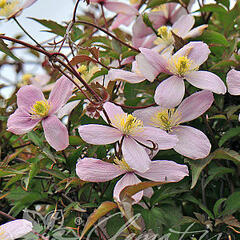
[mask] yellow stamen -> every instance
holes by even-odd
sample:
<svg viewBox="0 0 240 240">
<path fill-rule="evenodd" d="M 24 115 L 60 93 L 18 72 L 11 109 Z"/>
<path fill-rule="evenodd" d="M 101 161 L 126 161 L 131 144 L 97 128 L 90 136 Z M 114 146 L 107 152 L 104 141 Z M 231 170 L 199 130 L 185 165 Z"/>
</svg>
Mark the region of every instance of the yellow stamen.
<svg viewBox="0 0 240 240">
<path fill-rule="evenodd" d="M 5 0 L 0 0 L 1 1 L 0 4 L 0 16 L 8 17 L 12 14 L 17 11 L 20 5 L 20 1 L 18 0 L 7 1 Z"/>
<path fill-rule="evenodd" d="M 159 28 L 158 29 L 158 33 L 159 37 L 155 40 L 154 39 L 154 43 L 155 45 L 164 44 L 166 45 L 173 44 L 174 40 L 172 34 L 170 30 L 167 26 L 163 26 Z"/>
<path fill-rule="evenodd" d="M 114 161 L 119 167 L 120 168 L 123 170 L 130 172 L 132 172 L 133 171 L 126 162 L 123 158 L 120 160 L 116 157 L 115 156 Z"/>
<path fill-rule="evenodd" d="M 156 127 L 160 128 L 166 131 L 170 132 L 172 131 L 172 127 L 175 127 L 179 125 L 181 118 L 181 116 L 179 112 L 178 112 L 173 108 L 171 109 L 164 109 L 155 113 L 151 118 L 150 120 L 151 120 L 153 126 Z"/>
<path fill-rule="evenodd" d="M 0 0 L 0 8 L 2 8 L 7 4 L 7 0 Z"/>
<path fill-rule="evenodd" d="M 87 72 L 87 67 L 85 65 L 81 65 L 77 70 L 79 73 L 83 74 Z"/>
<path fill-rule="evenodd" d="M 112 122 L 113 126 L 117 127 L 117 128 L 125 134 L 128 135 L 133 135 L 137 132 L 139 132 L 143 131 L 143 122 L 130 114 L 123 114 L 121 115 L 116 115 L 114 120 Z"/>
<path fill-rule="evenodd" d="M 32 108 L 31 107 L 31 112 L 30 112 L 33 116 L 33 118 L 43 118 L 47 116 L 49 111 L 50 107 L 49 103 L 45 100 L 40 100 L 42 101 L 36 101 Z"/>
<path fill-rule="evenodd" d="M 32 74 L 26 73 L 28 74 L 24 74 L 22 77 L 22 82 L 25 86 L 26 85 L 30 83 L 30 79 L 34 76 Z"/>
</svg>

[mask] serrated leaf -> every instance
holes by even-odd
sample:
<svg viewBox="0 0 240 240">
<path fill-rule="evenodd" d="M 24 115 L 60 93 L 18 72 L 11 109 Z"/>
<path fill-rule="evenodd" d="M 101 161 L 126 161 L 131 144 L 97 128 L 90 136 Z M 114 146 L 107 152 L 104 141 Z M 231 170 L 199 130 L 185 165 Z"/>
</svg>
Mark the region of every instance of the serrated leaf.
<svg viewBox="0 0 240 240">
<path fill-rule="evenodd" d="M 51 20 L 40 19 L 34 18 L 29 18 L 37 22 L 50 29 L 52 33 L 56 33 L 54 34 L 59 35 L 63 37 L 64 36 L 66 32 L 66 28 L 63 26 L 59 24 L 58 23 Z"/>
<path fill-rule="evenodd" d="M 8 47 L 6 43 L 1 39 L 0 40 L 0 51 L 4 53 L 8 56 L 15 60 L 15 61 L 20 62 L 22 61 L 14 55 Z"/>
<path fill-rule="evenodd" d="M 225 133 L 220 139 L 218 143 L 220 147 L 226 142 L 232 138 L 236 136 L 240 135 L 240 127 L 235 127 L 237 128 L 232 128 L 226 132 Z"/>
<path fill-rule="evenodd" d="M 117 204 L 113 202 L 107 201 L 105 202 L 104 202 L 96 209 L 94 211 L 88 218 L 87 222 L 86 223 L 79 239 L 80 240 L 82 239 L 87 232 L 100 218 L 104 216 L 109 212 L 114 209 L 117 208 Z"/>
</svg>

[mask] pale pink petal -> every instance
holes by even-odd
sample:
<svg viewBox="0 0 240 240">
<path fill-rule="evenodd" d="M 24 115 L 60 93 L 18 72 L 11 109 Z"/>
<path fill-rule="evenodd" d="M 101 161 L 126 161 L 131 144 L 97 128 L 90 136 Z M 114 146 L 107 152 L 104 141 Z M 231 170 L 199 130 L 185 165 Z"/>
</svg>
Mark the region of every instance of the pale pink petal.
<svg viewBox="0 0 240 240">
<path fill-rule="evenodd" d="M 130 25 L 133 20 L 135 17 L 135 15 L 128 15 L 120 13 L 119 13 L 112 23 L 110 29 L 111 30 L 113 30 L 117 28 L 122 24 L 126 26 Z"/>
<path fill-rule="evenodd" d="M 154 97 L 155 102 L 159 105 L 166 108 L 172 108 L 177 106 L 182 100 L 184 96 L 185 92 L 185 88 L 184 81 L 180 78 L 176 76 L 172 76 L 160 83 L 156 89 Z"/>
<path fill-rule="evenodd" d="M 119 69 L 112 69 L 108 72 L 108 76 L 111 81 L 115 81 L 120 80 L 125 81 L 131 83 L 137 83 L 141 82 L 145 80 L 145 77 L 143 75 L 139 75 L 135 73 L 132 72 Z"/>
<path fill-rule="evenodd" d="M 0 233 L 1 239 L 10 240 L 12 240 L 20 238 L 32 231 L 33 227 L 32 223 L 30 221 L 23 219 L 17 219 L 4 224 L 0 226 Z"/>
<path fill-rule="evenodd" d="M 166 108 L 164 108 L 160 106 L 155 106 L 157 107 L 150 107 L 143 109 L 141 109 L 134 111 L 132 115 L 141 120 L 142 121 L 144 126 L 152 126 L 153 122 L 151 120 L 157 112 L 160 112 L 164 110 Z"/>
<path fill-rule="evenodd" d="M 73 84 L 67 77 L 63 76 L 61 78 L 57 80 L 50 94 L 48 101 L 51 107 L 49 113 L 50 114 L 52 114 L 58 111 L 68 100 L 71 97 L 73 88 L 74 86 Z"/>
<path fill-rule="evenodd" d="M 151 161 L 144 147 L 137 143 L 133 138 L 126 136 L 125 136 L 123 140 L 122 147 L 123 158 L 124 158 L 126 162 L 132 169 L 137 170 L 141 172 L 143 172 L 147 170 L 149 168 Z"/>
<path fill-rule="evenodd" d="M 79 133 L 82 139 L 86 142 L 91 144 L 100 145 L 108 144 L 113 143 L 121 139 L 122 135 L 122 133 L 118 130 L 112 127 L 102 125 L 94 124 L 89 124 L 87 125 L 83 125 L 78 128 Z"/>
<path fill-rule="evenodd" d="M 17 104 L 20 108 L 24 109 L 29 112 L 33 106 L 36 102 L 36 101 L 40 101 L 45 100 L 44 96 L 40 88 L 38 88 L 32 85 L 29 85 L 21 87 L 17 93 Z"/>
<path fill-rule="evenodd" d="M 174 59 L 183 56 L 185 56 L 192 60 L 194 65 L 199 66 L 206 61 L 210 52 L 208 45 L 202 42 L 197 42 L 191 42 L 186 45 L 176 52 L 172 57 Z"/>
<path fill-rule="evenodd" d="M 180 122 L 187 122 L 192 120 L 195 119 L 200 116 L 209 109 L 212 104 L 214 100 L 214 98 L 212 92 L 208 90 L 202 90 L 191 95 L 185 99 L 183 101 L 179 106 L 177 109 L 177 113 L 178 113 L 181 119 Z"/>
<path fill-rule="evenodd" d="M 68 131 L 66 127 L 55 115 L 52 115 L 42 120 L 42 123 L 45 137 L 47 141 L 50 145 L 52 147 L 57 151 L 60 151 L 65 149 L 69 144 L 69 138 Z"/>
<path fill-rule="evenodd" d="M 85 159 L 80 159 L 77 163 L 76 168 L 76 172 L 79 178 L 84 181 L 95 182 L 103 182 L 111 180 L 125 173 L 127 171 L 122 170 L 116 165 L 111 163 L 105 162 L 101 160 L 93 158 L 83 158 Z"/>
<path fill-rule="evenodd" d="M 231 70 L 227 73 L 227 77 L 226 82 L 227 82 L 228 92 L 232 95 L 240 95 L 240 71 L 238 71 L 233 69 Z"/>
<path fill-rule="evenodd" d="M 184 36 L 183 39 L 195 38 L 196 37 L 201 36 L 203 32 L 208 26 L 209 25 L 205 24 L 203 25 L 202 25 L 193 29 Z"/>
<path fill-rule="evenodd" d="M 79 104 L 80 100 L 74 100 L 76 101 L 72 101 L 66 104 L 61 108 L 58 110 L 56 114 L 58 118 L 62 118 L 62 117 L 70 114 L 75 107 Z"/>
<path fill-rule="evenodd" d="M 166 58 L 159 54 L 155 51 L 150 49 L 144 48 L 139 48 L 139 49 L 146 59 L 152 66 L 153 67 L 157 70 L 158 74 L 162 72 L 169 74 L 171 74 L 169 70 L 168 69 L 168 62 Z M 147 71 L 146 70 L 146 68 L 143 68 L 142 71 L 138 63 L 139 68 L 141 72 Z"/>
<path fill-rule="evenodd" d="M 127 114 L 122 110 L 122 108 L 121 107 L 114 104 L 110 102 L 105 102 L 103 106 L 111 122 L 112 122 L 116 121 L 116 117 L 123 116 Z M 106 117 L 103 113 L 104 112 L 101 112 L 101 116 L 103 117 L 106 122 L 107 122 Z"/>
<path fill-rule="evenodd" d="M 139 54 L 135 57 L 136 59 L 136 61 L 138 69 L 143 77 L 145 79 L 150 80 L 148 81 L 153 82 L 159 73 L 159 69 L 158 69 L 153 65 L 149 62 L 143 54 Z"/>
<path fill-rule="evenodd" d="M 115 2 L 107 1 L 104 3 L 104 7 L 105 7 L 109 10 L 116 13 L 123 13 L 129 15 L 136 15 L 138 14 L 138 10 L 132 6 L 124 3 L 119 2 Z"/>
<path fill-rule="evenodd" d="M 178 164 L 173 161 L 161 160 L 151 161 L 150 169 L 143 173 L 138 172 L 134 172 L 138 175 L 149 180 L 159 182 L 177 182 L 179 181 L 189 174 L 187 165 Z"/>
<path fill-rule="evenodd" d="M 23 10 L 24 9 L 29 7 L 37 1 L 38 0 L 26 0 L 22 6 Z"/>
<path fill-rule="evenodd" d="M 168 134 L 163 130 L 162 129 L 148 126 L 149 127 L 145 126 L 143 131 L 135 134 L 132 137 L 139 142 L 151 148 L 157 147 L 158 150 L 164 150 L 173 148 L 176 144 L 178 140 L 176 136 Z M 155 147 L 154 145 L 155 143 Z"/>
<path fill-rule="evenodd" d="M 220 94 L 225 94 L 226 92 L 226 87 L 223 81 L 218 76 L 213 73 L 206 71 L 195 71 L 190 73 L 185 76 L 185 79 L 194 86 L 198 88 L 203 89 L 209 90 L 215 93 Z"/>
<path fill-rule="evenodd" d="M 35 76 L 30 79 L 31 83 L 37 87 L 41 88 L 42 87 L 44 86 L 50 81 L 51 77 L 49 75 L 45 74 L 39 74 Z"/>
<path fill-rule="evenodd" d="M 126 173 L 117 183 L 114 188 L 114 190 L 113 195 L 115 200 L 116 199 L 119 203 L 120 199 L 119 196 L 121 191 L 125 188 L 125 187 L 137 184 L 141 182 L 135 175 L 134 173 Z M 135 203 L 139 202 L 142 198 L 143 194 L 143 191 L 141 191 L 132 196 L 132 197 L 135 201 Z"/>
<path fill-rule="evenodd" d="M 150 187 L 143 190 L 143 195 L 148 198 L 151 198 L 154 193 L 153 189 L 154 188 Z"/>
<path fill-rule="evenodd" d="M 179 140 L 174 148 L 174 150 L 182 155 L 192 159 L 199 159 L 207 157 L 209 155 L 211 148 L 211 144 L 205 134 L 199 130 L 189 126 L 179 126 L 175 128 L 174 127 L 172 134 L 175 134 L 178 138 Z"/>
<path fill-rule="evenodd" d="M 193 16 L 189 15 L 183 15 L 174 23 L 172 27 L 172 31 L 177 35 L 183 38 L 190 30 L 193 26 L 195 22 L 195 20 Z"/>
<path fill-rule="evenodd" d="M 30 114 L 22 109 L 20 108 L 18 108 L 14 113 L 9 116 L 7 123 L 7 131 L 9 131 L 15 134 L 19 135 L 24 134 L 30 131 L 39 123 L 41 119 L 32 119 Z"/>
</svg>

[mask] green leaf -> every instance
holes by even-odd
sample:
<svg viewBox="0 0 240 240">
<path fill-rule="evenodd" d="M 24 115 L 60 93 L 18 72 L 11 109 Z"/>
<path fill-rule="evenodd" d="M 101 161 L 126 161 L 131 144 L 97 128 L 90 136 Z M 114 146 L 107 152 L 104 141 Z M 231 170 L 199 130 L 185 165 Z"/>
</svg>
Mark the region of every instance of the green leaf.
<svg viewBox="0 0 240 240">
<path fill-rule="evenodd" d="M 193 160 L 187 159 L 186 162 L 188 162 L 190 164 L 192 172 L 192 180 L 191 189 L 194 188 L 200 175 L 202 171 L 211 161 L 215 155 L 214 152 L 207 157 L 203 159 Z"/>
<path fill-rule="evenodd" d="M 33 178 L 37 175 L 40 170 L 40 162 L 35 162 L 31 164 L 29 173 L 27 177 L 26 176 L 24 183 L 25 181 L 25 188 L 28 189 L 30 183 Z"/>
<path fill-rule="evenodd" d="M 221 33 L 213 31 L 207 30 L 205 30 L 201 38 L 207 43 L 209 44 L 213 44 L 213 43 L 222 45 L 228 47 L 229 45 L 229 43 L 225 37 Z"/>
<path fill-rule="evenodd" d="M 82 140 L 83 139 L 78 136 L 69 136 L 69 144 L 74 146 L 78 146 L 84 144 L 86 143 Z"/>
<path fill-rule="evenodd" d="M 40 138 L 36 132 L 32 131 L 30 131 L 29 133 L 28 131 L 28 135 L 27 133 L 29 139 L 37 146 L 41 148 L 44 146 L 43 143 L 42 139 Z"/>
<path fill-rule="evenodd" d="M 223 7 L 219 5 L 215 4 L 209 4 L 205 5 L 195 12 L 201 11 L 202 12 L 214 12 L 227 14 L 228 13 L 226 9 Z"/>
<path fill-rule="evenodd" d="M 236 136 L 240 135 L 240 127 L 235 127 L 237 128 L 232 128 L 226 132 L 225 133 L 220 139 L 218 144 L 219 144 L 220 147 L 226 142 L 232 138 Z"/>
<path fill-rule="evenodd" d="M 218 200 L 217 201 L 214 205 L 213 210 L 213 211 L 216 218 L 220 216 L 220 212 L 223 212 L 221 211 L 220 210 L 221 206 L 223 202 L 225 202 L 227 198 L 222 198 Z"/>
<path fill-rule="evenodd" d="M 51 20 L 40 19 L 34 18 L 29 18 L 37 22 L 50 29 L 52 30 L 49 32 L 56 33 L 54 34 L 59 35 L 63 37 L 64 36 L 66 32 L 66 28 L 63 26 Z"/>
<path fill-rule="evenodd" d="M 240 161 L 240 156 L 236 151 L 226 148 L 219 148 L 221 149 L 217 149 L 214 153 L 215 154 L 214 159 L 224 159 L 229 160 L 234 162 L 234 163 L 239 165 Z"/>
<path fill-rule="evenodd" d="M 160 5 L 165 3 L 174 2 L 179 2 L 176 0 L 150 0 L 147 6 L 147 8 L 152 8 Z"/>
<path fill-rule="evenodd" d="M 235 192 L 229 196 L 225 203 L 225 209 L 222 211 L 221 216 L 231 215 L 232 214 L 239 210 L 240 210 L 240 200 L 239 202 L 240 196 L 240 192 Z"/>
<path fill-rule="evenodd" d="M 6 43 L 1 39 L 0 40 L 0 51 L 4 53 L 15 60 L 15 61 L 20 62 L 22 61 L 14 55 L 8 47 Z"/>
</svg>

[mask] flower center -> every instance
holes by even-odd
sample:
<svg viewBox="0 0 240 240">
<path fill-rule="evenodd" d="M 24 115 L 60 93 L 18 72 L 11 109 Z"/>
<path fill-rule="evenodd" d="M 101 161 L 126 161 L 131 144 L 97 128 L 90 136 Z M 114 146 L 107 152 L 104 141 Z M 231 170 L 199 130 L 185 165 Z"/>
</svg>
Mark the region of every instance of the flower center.
<svg viewBox="0 0 240 240">
<path fill-rule="evenodd" d="M 123 170 L 130 172 L 132 172 L 133 171 L 126 162 L 123 158 L 120 160 L 116 157 L 115 156 L 114 161 L 118 166 L 120 168 Z"/>
<path fill-rule="evenodd" d="M 193 63 L 193 61 L 189 59 L 189 58 L 185 56 L 183 56 L 179 57 L 170 59 L 168 69 L 173 73 L 182 77 L 186 75 L 188 73 L 195 70 L 197 69 L 192 67 Z"/>
<path fill-rule="evenodd" d="M 153 126 L 156 127 L 160 128 L 166 131 L 170 132 L 172 131 L 172 127 L 178 126 L 180 122 L 181 118 L 181 116 L 179 112 L 178 112 L 173 108 L 171 109 L 164 109 L 161 111 L 156 112 L 151 118 L 150 120 L 151 120 Z"/>
<path fill-rule="evenodd" d="M 167 26 L 163 26 L 159 28 L 158 29 L 158 36 L 159 36 L 155 41 L 154 39 L 154 44 L 158 45 L 160 44 L 164 44 L 162 43 L 169 45 L 167 44 L 172 44 L 174 41 L 172 34 L 170 30 Z"/>
<path fill-rule="evenodd" d="M 18 8 L 20 4 L 20 1 L 18 0 L 14 0 L 10 1 L 6 0 L 0 0 L 0 16 L 8 17 L 16 11 L 17 11 Z"/>
<path fill-rule="evenodd" d="M 27 85 L 31 83 L 30 79 L 34 76 L 33 75 L 29 73 L 27 73 L 23 75 L 22 78 L 22 83 L 25 85 Z"/>
<path fill-rule="evenodd" d="M 47 116 L 50 108 L 50 106 L 46 100 L 42 100 L 40 101 L 36 101 L 32 108 L 31 107 L 31 112 L 30 112 L 34 117 L 35 118 L 43 118 Z"/>
<path fill-rule="evenodd" d="M 87 67 L 85 65 L 81 65 L 77 70 L 79 73 L 84 74 L 87 72 Z"/>
<path fill-rule="evenodd" d="M 134 135 L 134 133 L 143 131 L 143 122 L 132 115 L 130 114 L 123 114 L 121 115 L 116 115 L 112 122 L 113 126 L 117 127 L 123 134 L 128 135 Z"/>
</svg>

